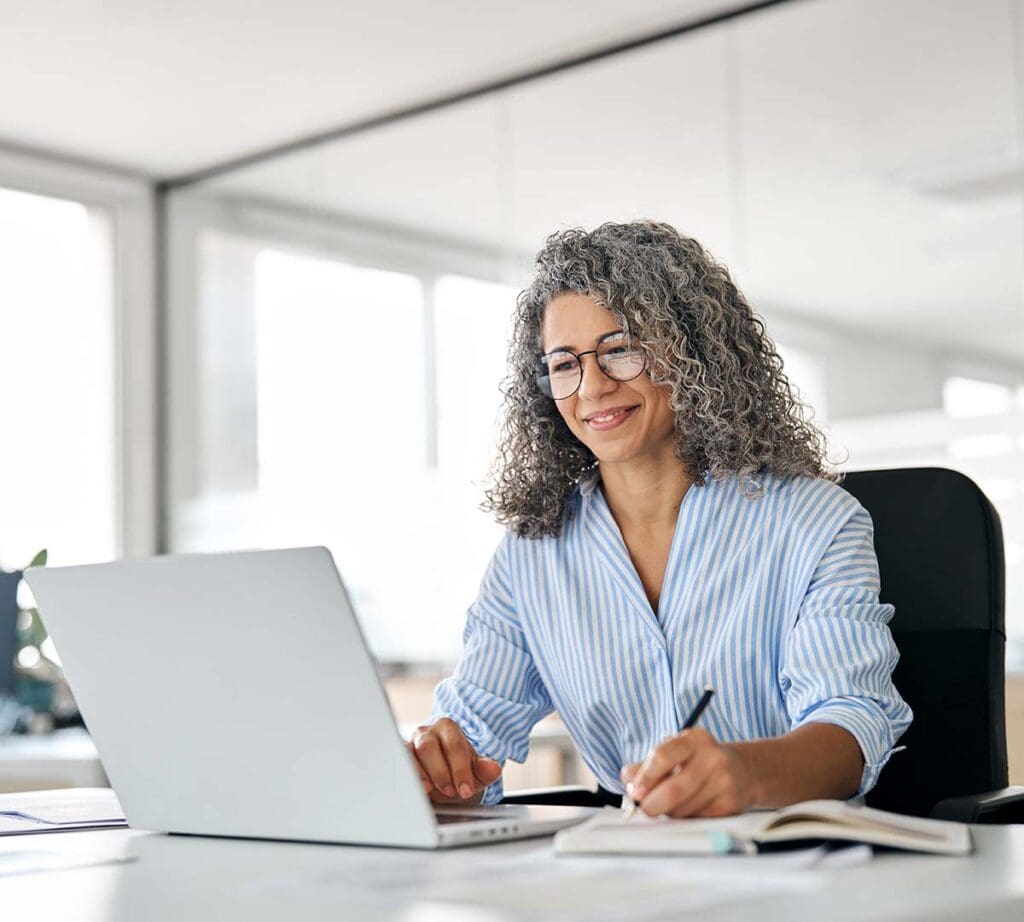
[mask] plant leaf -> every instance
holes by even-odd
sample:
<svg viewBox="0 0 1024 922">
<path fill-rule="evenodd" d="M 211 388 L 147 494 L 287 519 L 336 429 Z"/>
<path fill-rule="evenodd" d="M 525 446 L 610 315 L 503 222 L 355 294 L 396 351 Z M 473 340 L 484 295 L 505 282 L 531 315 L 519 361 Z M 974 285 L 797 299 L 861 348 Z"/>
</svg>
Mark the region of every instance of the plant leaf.
<svg viewBox="0 0 1024 922">
<path fill-rule="evenodd" d="M 47 563 L 48 550 L 44 548 L 37 553 L 27 567 L 39 566 L 43 566 Z"/>
</svg>

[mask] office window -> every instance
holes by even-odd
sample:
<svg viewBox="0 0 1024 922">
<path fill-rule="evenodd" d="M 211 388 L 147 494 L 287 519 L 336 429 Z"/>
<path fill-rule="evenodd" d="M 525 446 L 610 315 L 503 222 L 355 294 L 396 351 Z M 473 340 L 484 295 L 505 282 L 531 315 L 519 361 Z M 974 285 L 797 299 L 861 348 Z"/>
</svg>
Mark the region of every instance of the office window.
<svg viewBox="0 0 1024 922">
<path fill-rule="evenodd" d="M 469 277 L 382 268 L 322 252 L 279 246 L 222 232 L 205 232 L 198 237 L 198 309 L 194 324 L 195 372 L 181 380 L 193 388 L 191 495 L 179 496 L 172 511 L 173 549 L 181 551 L 324 544 L 332 550 L 372 650 L 383 661 L 451 663 L 458 657 L 465 614 L 502 532 L 479 507 L 491 459 L 515 290 Z"/>
<path fill-rule="evenodd" d="M 425 436 L 427 407 L 424 394 L 423 297 L 421 282 L 412 275 L 357 267 L 268 250 L 258 254 L 255 265 L 258 483 L 262 545 L 326 544 L 332 550 L 373 647 L 384 657 L 415 653 L 402 647 L 402 622 L 423 605 L 419 604 L 417 546 L 424 510 Z"/>
<path fill-rule="evenodd" d="M 508 342 L 517 290 L 510 286 L 447 274 L 436 282 L 434 299 L 436 362 L 438 467 L 445 473 L 481 480 L 489 470 L 496 448 L 495 442 L 501 399 L 499 388 L 507 370 Z"/>
<path fill-rule="evenodd" d="M 517 291 L 515 287 L 448 274 L 437 280 L 434 291 L 437 468 L 432 474 L 439 494 L 446 502 L 438 511 L 437 521 L 447 559 L 438 563 L 452 577 L 443 588 L 443 617 L 439 616 L 447 641 L 446 658 L 453 659 L 458 652 L 466 607 L 475 597 L 483 573 L 504 531 L 480 507 L 496 453 L 496 443 L 502 399 L 499 387 L 507 372 L 508 341 Z"/>
<path fill-rule="evenodd" d="M 946 378 L 943 385 L 943 405 L 946 415 L 955 419 L 962 419 L 978 417 L 1008 412 L 1012 409 L 1014 403 L 1013 388 L 994 382 L 958 376 Z"/>
<path fill-rule="evenodd" d="M 0 188 L 0 428 L 0 567 L 23 567 L 40 548 L 49 548 L 51 563 L 68 564 L 113 558 L 118 552 L 118 501 L 116 447 L 114 335 L 111 230 L 108 213 L 76 202 Z"/>
</svg>

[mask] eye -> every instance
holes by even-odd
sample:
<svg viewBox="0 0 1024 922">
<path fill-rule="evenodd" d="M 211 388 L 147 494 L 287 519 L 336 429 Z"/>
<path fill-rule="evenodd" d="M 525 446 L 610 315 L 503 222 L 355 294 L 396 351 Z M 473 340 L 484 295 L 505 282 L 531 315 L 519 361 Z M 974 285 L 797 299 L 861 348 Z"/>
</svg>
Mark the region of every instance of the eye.
<svg viewBox="0 0 1024 922">
<path fill-rule="evenodd" d="M 577 365 L 577 361 L 574 355 L 567 353 L 553 353 L 545 357 L 545 362 L 548 374 L 567 374 L 575 372 Z"/>
</svg>

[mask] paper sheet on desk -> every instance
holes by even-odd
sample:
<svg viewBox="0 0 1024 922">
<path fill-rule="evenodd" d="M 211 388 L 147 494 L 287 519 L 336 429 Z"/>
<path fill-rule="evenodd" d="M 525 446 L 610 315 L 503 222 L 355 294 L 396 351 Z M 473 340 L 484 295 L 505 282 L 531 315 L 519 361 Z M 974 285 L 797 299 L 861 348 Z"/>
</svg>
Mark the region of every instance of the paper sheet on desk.
<svg viewBox="0 0 1024 922">
<path fill-rule="evenodd" d="M 108 788 L 83 788 L 17 793 L 0 795 L 0 835 L 7 835 L 89 828 L 127 826 L 122 809 L 113 791 Z"/>
</svg>

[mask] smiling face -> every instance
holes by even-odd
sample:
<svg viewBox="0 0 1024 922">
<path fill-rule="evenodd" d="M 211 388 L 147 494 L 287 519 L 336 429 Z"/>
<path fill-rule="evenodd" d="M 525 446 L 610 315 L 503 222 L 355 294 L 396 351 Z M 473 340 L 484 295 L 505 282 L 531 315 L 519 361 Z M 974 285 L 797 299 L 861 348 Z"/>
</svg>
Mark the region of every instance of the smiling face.
<svg viewBox="0 0 1024 922">
<path fill-rule="evenodd" d="M 583 357 L 583 376 L 578 391 L 572 396 L 554 402 L 570 430 L 603 463 L 632 463 L 673 454 L 675 419 L 668 402 L 667 392 L 653 384 L 645 372 L 629 381 L 617 381 L 604 374 L 592 354 Z M 542 350 L 547 353 L 563 347 L 575 353 L 588 352 L 596 347 L 599 339 L 621 328 L 612 313 L 584 294 L 565 293 L 553 298 L 545 310 L 542 327 Z"/>
</svg>

